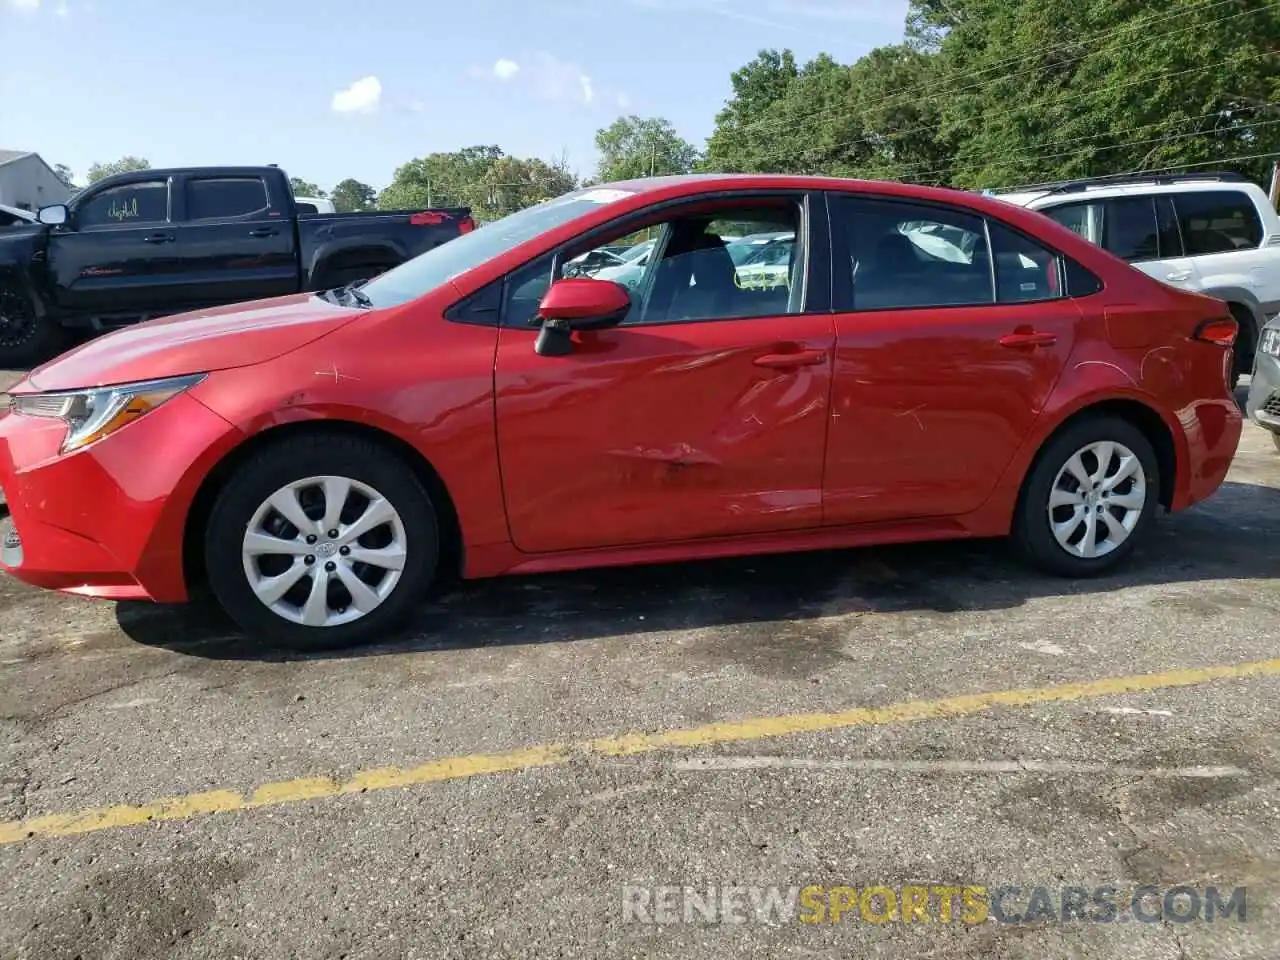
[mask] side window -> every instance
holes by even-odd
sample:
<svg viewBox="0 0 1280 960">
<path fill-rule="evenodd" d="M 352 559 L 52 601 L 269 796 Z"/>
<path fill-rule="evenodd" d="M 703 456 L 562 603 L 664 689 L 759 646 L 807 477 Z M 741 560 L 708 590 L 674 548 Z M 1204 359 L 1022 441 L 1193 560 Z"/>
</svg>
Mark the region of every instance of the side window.
<svg viewBox="0 0 1280 960">
<path fill-rule="evenodd" d="M 610 280 L 629 289 L 633 306 L 625 324 L 674 322 L 774 316 L 800 312 L 803 262 L 795 239 L 800 223 L 799 207 L 793 203 L 765 206 L 758 204 L 678 217 L 625 235 L 600 237 L 600 242 L 588 248 L 570 247 L 563 251 L 561 275 Z M 527 327 L 552 281 L 551 258 L 546 256 L 510 274 L 504 290 L 503 325 Z M 774 248 L 766 262 L 750 262 L 736 246 L 750 242 L 753 250 L 765 242 Z"/>
<path fill-rule="evenodd" d="M 866 310 L 988 304 L 994 302 L 990 257 L 982 217 L 932 206 L 881 200 L 841 198 L 836 203 L 837 219 L 835 229 L 843 233 L 849 258 L 853 302 L 847 309 Z"/>
<path fill-rule="evenodd" d="M 998 302 L 1022 302 L 1055 299 L 1063 296 L 1059 256 L 1001 223 L 987 221 L 994 255 L 997 296 Z"/>
<path fill-rule="evenodd" d="M 308 215 L 317 214 L 318 210 L 315 205 L 303 202 L 299 202 L 295 204 L 296 213 L 300 215 Z"/>
<path fill-rule="evenodd" d="M 1263 229 L 1258 213 L 1249 197 L 1241 191 L 1225 190 L 1178 194 L 1173 198 L 1188 256 L 1193 256 L 1255 248 L 1262 242 Z"/>
<path fill-rule="evenodd" d="M 107 189 L 91 197 L 77 209 L 75 216 L 75 226 L 80 229 L 106 226 L 146 225 L 167 222 L 169 215 L 169 191 L 167 181 L 157 180 L 133 183 Z"/>
<path fill-rule="evenodd" d="M 1110 252 L 1130 262 L 1138 262 L 1155 259 L 1160 256 L 1154 203 L 1152 197 L 1125 197 L 1106 200 L 1104 206 L 1102 246 Z"/>
<path fill-rule="evenodd" d="M 1096 245 L 1102 246 L 1102 206 L 1098 203 L 1073 203 L 1058 206 L 1041 211 L 1042 213 Z"/>
<path fill-rule="evenodd" d="M 1159 255 L 1162 259 L 1179 258 L 1184 256 L 1183 243 L 1175 209 L 1171 199 L 1166 196 L 1155 197 L 1157 220 Z"/>
<path fill-rule="evenodd" d="M 270 207 L 264 180 L 257 178 L 218 178 L 187 181 L 185 192 L 187 221 L 239 218 L 266 213 Z"/>
</svg>

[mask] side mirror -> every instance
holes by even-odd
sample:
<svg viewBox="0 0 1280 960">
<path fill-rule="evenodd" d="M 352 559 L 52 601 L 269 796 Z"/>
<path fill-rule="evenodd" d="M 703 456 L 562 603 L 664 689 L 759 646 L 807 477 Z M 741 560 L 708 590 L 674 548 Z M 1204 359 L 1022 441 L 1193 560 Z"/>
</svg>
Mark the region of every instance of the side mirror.
<svg viewBox="0 0 1280 960">
<path fill-rule="evenodd" d="M 609 329 L 620 324 L 631 308 L 631 297 L 626 288 L 614 282 L 585 277 L 562 280 L 553 284 L 543 298 L 532 323 L 541 324 L 541 330 L 534 351 L 543 356 L 560 356 L 569 354 L 572 350 L 571 334 L 575 331 Z"/>
<path fill-rule="evenodd" d="M 41 224 L 56 226 L 65 224 L 69 218 L 69 214 L 68 207 L 63 204 L 54 204 L 40 208 L 37 214 L 37 218 Z"/>
</svg>

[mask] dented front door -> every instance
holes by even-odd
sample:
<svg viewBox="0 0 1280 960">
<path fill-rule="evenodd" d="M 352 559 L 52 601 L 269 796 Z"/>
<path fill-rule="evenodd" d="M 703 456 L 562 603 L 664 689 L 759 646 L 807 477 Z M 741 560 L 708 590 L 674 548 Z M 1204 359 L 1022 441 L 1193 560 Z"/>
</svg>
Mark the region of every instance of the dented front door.
<svg viewBox="0 0 1280 960">
<path fill-rule="evenodd" d="M 535 330 L 501 329 L 495 370 L 498 446 L 510 531 L 516 547 L 527 552 L 563 551 L 794 530 L 821 524 L 823 463 L 835 337 L 832 315 L 794 315 L 634 326 L 577 334 L 573 354 L 559 358 L 534 353 Z"/>
</svg>

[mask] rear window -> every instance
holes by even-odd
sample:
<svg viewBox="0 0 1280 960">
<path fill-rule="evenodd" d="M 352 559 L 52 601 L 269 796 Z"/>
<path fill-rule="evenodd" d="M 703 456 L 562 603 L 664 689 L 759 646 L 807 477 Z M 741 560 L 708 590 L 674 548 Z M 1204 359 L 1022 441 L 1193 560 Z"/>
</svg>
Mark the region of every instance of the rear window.
<svg viewBox="0 0 1280 960">
<path fill-rule="evenodd" d="M 196 220 L 236 218 L 266 213 L 269 208 L 269 201 L 264 181 L 259 178 L 214 178 L 188 181 L 186 188 L 187 220 Z"/>
<path fill-rule="evenodd" d="M 1259 247 L 1264 230 L 1259 215 L 1250 198 L 1239 190 L 1217 190 L 1174 195 L 1173 200 L 1188 255 L 1204 255 Z"/>
</svg>

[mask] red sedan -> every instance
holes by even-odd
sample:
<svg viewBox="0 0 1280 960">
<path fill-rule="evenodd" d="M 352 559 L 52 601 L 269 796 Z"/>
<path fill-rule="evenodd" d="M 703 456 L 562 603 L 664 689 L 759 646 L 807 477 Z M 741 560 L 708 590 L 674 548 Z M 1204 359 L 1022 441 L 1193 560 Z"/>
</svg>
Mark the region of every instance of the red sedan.
<svg viewBox="0 0 1280 960">
<path fill-rule="evenodd" d="M 247 633 L 298 646 L 341 645 L 377 638 L 407 616 L 446 567 L 471 577 L 911 541 L 1010 535 L 1037 565 L 1070 577 L 1100 573 L 1125 559 L 1159 507 L 1176 512 L 1212 494 L 1224 479 L 1241 434 L 1241 414 L 1227 386 L 1235 324 L 1222 302 L 1163 286 L 1042 215 L 973 194 L 890 183 L 787 176 L 688 176 L 581 189 L 461 236 L 361 286 L 185 314 L 104 335 L 38 369 L 12 390 L 10 412 L 0 418 L 0 479 L 12 516 L 2 552 L 5 570 L 30 584 L 91 596 L 179 602 L 202 580 Z M 643 255 L 590 276 L 560 279 L 566 263 L 600 248 L 644 244 Z M 764 262 L 743 252 L 759 235 L 786 245 Z"/>
</svg>

